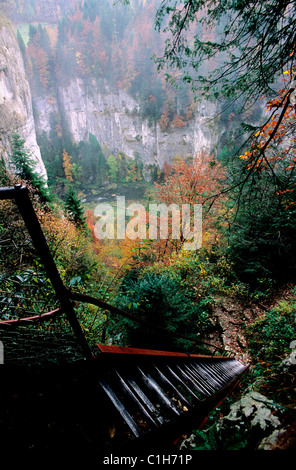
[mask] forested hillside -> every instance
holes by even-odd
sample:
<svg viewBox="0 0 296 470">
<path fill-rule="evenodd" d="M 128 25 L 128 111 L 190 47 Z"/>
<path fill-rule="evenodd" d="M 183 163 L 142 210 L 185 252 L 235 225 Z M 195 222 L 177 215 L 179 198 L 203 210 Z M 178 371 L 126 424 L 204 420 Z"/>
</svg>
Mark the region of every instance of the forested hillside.
<svg viewBox="0 0 296 470">
<path fill-rule="evenodd" d="M 124 317 L 96 304 L 74 306 L 90 347 L 100 344 L 215 355 L 226 352 L 249 367 L 236 392 L 211 413 L 204 427 L 180 436 L 174 448 L 190 451 L 207 450 L 295 449 L 296 196 L 295 105 L 295 2 L 212 2 L 208 4 L 191 0 L 180 5 L 170 1 L 136 0 L 127 5 L 106 0 L 58 1 L 17 0 L 6 4 L 6 11 L 13 22 L 32 92 L 36 124 L 46 116 L 51 116 L 37 136 L 48 177 L 48 183 L 35 171 L 34 156 L 19 133 L 10 133 L 9 165 L 1 159 L 1 186 L 26 185 L 63 282 L 73 291 L 108 303 L 131 315 Z M 59 307 L 48 277 L 26 237 L 25 230 L 13 204 L 3 199 L 0 203 L 0 253 L 3 266 L 0 281 L 0 298 L 3 320 L 9 321 L 30 314 L 39 315 L 42 307 L 50 311 Z M 176 225 L 172 211 L 167 212 L 167 236 L 161 236 L 161 212 L 157 213 L 157 236 L 153 238 L 149 225 L 151 204 L 190 206 L 190 224 L 196 223 L 192 211 L 198 204 L 202 211 L 202 243 L 198 248 L 186 250 L 185 245 L 192 240 L 178 219 L 178 237 L 174 236 Z M 173 139 L 174 159 L 156 160 L 157 151 L 148 161 L 141 152 L 149 138 L 149 129 L 157 129 L 171 138 L 180 132 L 185 146 L 189 125 L 193 131 L 196 152 L 180 154 Z M 130 156 L 121 149 L 111 152 L 89 129 L 103 116 L 107 130 L 117 121 L 126 138 L 136 143 L 138 151 Z M 114 198 L 127 194 L 124 218 L 124 236 L 119 236 L 121 227 L 113 224 L 112 236 L 98 236 L 102 216 L 96 208 L 103 196 L 117 223 L 119 210 Z M 58 317 L 38 326 L 41 334 L 68 335 L 71 329 L 64 318 Z M 116 89 L 128 120 L 121 120 L 122 112 L 111 96 L 110 89 Z M 84 138 L 75 139 L 74 124 L 78 135 L 91 108 L 91 115 Z M 199 120 L 210 110 L 210 127 L 205 131 Z M 118 430 L 110 426 L 108 438 L 111 442 Z M 82 114 L 74 109 L 78 101 L 85 108 Z M 147 124 L 136 127 L 135 116 Z M 82 420 L 77 427 L 87 430 L 87 423 Z M 89 444 L 96 449 L 101 446 L 95 439 Z"/>
<path fill-rule="evenodd" d="M 35 93 L 54 92 L 56 83 L 67 83 L 73 75 L 86 79 L 90 82 L 95 80 L 103 86 L 107 84 L 123 89 L 139 99 L 142 104 L 142 114 L 151 118 L 162 119 L 162 126 L 167 126 L 166 120 L 174 117 L 176 126 L 182 125 L 182 121 L 191 118 L 192 114 L 190 107 L 193 103 L 192 96 L 184 90 L 182 94 L 165 84 L 162 76 L 157 73 L 156 67 L 151 59 L 154 54 L 160 53 L 160 41 L 154 26 L 154 16 L 157 5 L 154 1 L 148 3 L 137 1 L 125 6 L 119 3 L 114 9 L 112 2 L 106 1 L 100 3 L 92 1 L 72 2 L 71 6 L 60 11 L 56 4 L 56 13 L 51 16 L 56 21 L 47 23 L 48 19 L 37 10 L 48 12 L 47 8 L 43 9 L 32 2 L 33 11 L 29 20 L 27 11 L 15 16 L 19 22 L 36 23 L 30 26 L 25 50 L 22 44 L 22 49 L 25 54 L 28 75 Z M 179 117 L 176 116 L 176 95 L 178 99 Z"/>
</svg>

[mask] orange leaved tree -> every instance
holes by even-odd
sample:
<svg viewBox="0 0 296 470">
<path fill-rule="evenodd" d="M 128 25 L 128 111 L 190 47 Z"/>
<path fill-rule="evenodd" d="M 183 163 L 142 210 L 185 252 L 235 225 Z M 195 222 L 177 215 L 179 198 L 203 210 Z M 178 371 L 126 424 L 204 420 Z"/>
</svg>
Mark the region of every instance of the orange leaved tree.
<svg viewBox="0 0 296 470">
<path fill-rule="evenodd" d="M 221 164 L 213 156 L 202 151 L 189 162 L 181 159 L 171 165 L 170 171 L 165 176 L 165 181 L 161 184 L 156 183 L 154 191 L 155 196 L 158 202 L 168 205 L 173 204 L 177 204 L 181 210 L 183 204 L 190 204 L 191 208 L 196 204 L 202 204 L 203 243 L 212 242 L 216 235 L 214 227 L 217 223 L 223 211 L 223 202 L 226 198 L 220 193 L 225 176 L 225 170 Z"/>
<path fill-rule="evenodd" d="M 245 169 L 249 172 L 255 171 L 256 172 L 268 169 L 273 177 L 277 179 L 277 169 L 280 163 L 284 165 L 284 170 L 288 171 L 292 170 L 295 166 L 296 162 L 296 115 L 295 104 L 293 98 L 295 91 L 294 81 L 289 89 L 281 89 L 275 97 L 266 103 L 266 110 L 269 114 L 268 118 L 262 126 L 256 130 L 250 138 L 250 143 L 245 153 L 239 157 L 245 162 Z M 283 170 L 282 165 L 280 165 L 280 172 Z"/>
</svg>

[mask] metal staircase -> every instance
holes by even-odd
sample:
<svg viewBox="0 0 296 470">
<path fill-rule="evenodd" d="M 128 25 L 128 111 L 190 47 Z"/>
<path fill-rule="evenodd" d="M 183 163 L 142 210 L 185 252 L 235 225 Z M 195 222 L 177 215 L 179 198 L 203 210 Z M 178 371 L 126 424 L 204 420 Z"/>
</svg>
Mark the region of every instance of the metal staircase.
<svg viewBox="0 0 296 470">
<path fill-rule="evenodd" d="M 52 357 L 59 355 L 63 365 L 78 362 L 83 369 L 90 371 L 91 382 L 98 391 L 102 404 L 99 427 L 105 428 L 112 425 L 120 428 L 121 443 L 148 441 L 159 444 L 165 440 L 170 443 L 184 429 L 199 425 L 213 408 L 227 396 L 237 384 L 247 368 L 234 358 L 221 355 L 203 355 L 99 345 L 96 352 L 89 345 L 76 315 L 73 300 L 91 303 L 108 310 L 112 313 L 122 315 L 135 321 L 140 321 L 129 313 L 121 310 L 98 299 L 71 292 L 63 283 L 32 204 L 28 190 L 24 185 L 11 188 L 0 188 L 0 200 L 14 200 L 38 255 L 51 282 L 55 295 L 56 307 L 47 312 L 27 315 L 23 312 L 14 318 L 5 318 L 0 321 L 0 339 L 4 346 L 4 365 L 11 368 L 22 366 L 23 370 L 30 369 L 35 361 L 42 370 L 42 376 L 54 381 L 51 368 L 60 368 L 59 361 L 55 362 Z M 48 335 L 37 327 L 40 322 L 45 322 L 59 316 L 65 316 L 71 327 L 73 335 Z M 6 380 L 2 370 L 0 365 L 0 380 Z M 2 255 L 6 245 L 1 246 L 0 240 Z M 46 371 L 50 365 L 50 374 Z"/>
</svg>

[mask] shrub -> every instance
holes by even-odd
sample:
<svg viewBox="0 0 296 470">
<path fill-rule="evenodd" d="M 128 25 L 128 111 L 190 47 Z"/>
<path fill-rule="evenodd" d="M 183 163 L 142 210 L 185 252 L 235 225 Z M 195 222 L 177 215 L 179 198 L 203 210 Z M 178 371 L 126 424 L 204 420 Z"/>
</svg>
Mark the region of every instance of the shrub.
<svg viewBox="0 0 296 470">
<path fill-rule="evenodd" d="M 249 346 L 252 353 L 255 358 L 265 361 L 278 361 L 285 353 L 289 352 L 289 346 L 292 340 L 295 339 L 295 325 L 296 305 L 294 301 L 280 301 L 277 306 L 272 309 L 265 315 L 255 320 L 246 330 L 249 341 Z"/>
<path fill-rule="evenodd" d="M 210 325 L 209 316 L 211 309 L 211 302 L 207 299 L 196 302 L 191 291 L 182 286 L 180 276 L 168 272 L 160 273 L 152 273 L 145 271 L 134 270 L 129 272 L 122 282 L 116 301 L 118 306 L 149 322 L 156 324 L 165 329 L 167 333 L 148 327 L 143 328 L 143 326 L 125 319 L 115 319 L 108 325 L 108 334 L 113 338 L 121 333 L 121 341 L 132 346 L 163 349 L 175 349 L 192 348 L 192 342 L 178 338 L 174 338 L 171 333 L 178 333 L 195 339 Z"/>
</svg>

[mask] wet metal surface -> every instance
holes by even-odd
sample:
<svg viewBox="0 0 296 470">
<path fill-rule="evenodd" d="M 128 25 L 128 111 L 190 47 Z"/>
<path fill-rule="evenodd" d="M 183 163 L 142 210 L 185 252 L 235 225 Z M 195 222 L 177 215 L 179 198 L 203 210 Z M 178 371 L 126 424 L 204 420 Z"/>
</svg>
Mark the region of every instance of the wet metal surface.
<svg viewBox="0 0 296 470">
<path fill-rule="evenodd" d="M 146 357 L 136 356 L 122 359 L 118 357 L 109 361 L 111 354 L 101 354 L 109 364 L 104 374 L 100 374 L 98 379 L 99 383 L 106 393 L 134 436 L 138 437 L 154 429 L 159 429 L 163 424 L 168 424 L 173 420 L 190 413 L 197 405 L 202 406 L 205 402 L 223 391 L 229 384 L 240 378 L 246 367 L 233 358 L 222 358 L 183 357 L 160 357 L 154 356 Z"/>
</svg>

